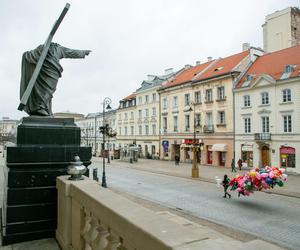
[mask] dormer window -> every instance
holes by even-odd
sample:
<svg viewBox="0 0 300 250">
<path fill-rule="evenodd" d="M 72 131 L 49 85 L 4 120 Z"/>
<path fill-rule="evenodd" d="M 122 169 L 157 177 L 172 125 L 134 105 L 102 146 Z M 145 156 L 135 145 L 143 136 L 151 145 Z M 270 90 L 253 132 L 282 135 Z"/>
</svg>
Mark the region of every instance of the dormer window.
<svg viewBox="0 0 300 250">
<path fill-rule="evenodd" d="M 247 75 L 246 77 L 246 81 L 252 81 L 253 79 L 253 75 Z"/>
<path fill-rule="evenodd" d="M 221 67 L 215 68 L 214 71 L 219 71 L 223 69 L 224 67 L 222 65 Z"/>
<path fill-rule="evenodd" d="M 293 72 L 294 66 L 295 65 L 286 65 L 284 71 L 284 73 L 289 73 Z"/>
</svg>

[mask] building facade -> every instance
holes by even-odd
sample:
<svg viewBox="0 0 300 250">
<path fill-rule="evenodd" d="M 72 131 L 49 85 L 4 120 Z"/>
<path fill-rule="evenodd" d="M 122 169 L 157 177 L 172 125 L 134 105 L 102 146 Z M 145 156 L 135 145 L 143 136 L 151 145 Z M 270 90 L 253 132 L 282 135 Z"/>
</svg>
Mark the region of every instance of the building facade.
<svg viewBox="0 0 300 250">
<path fill-rule="evenodd" d="M 279 50 L 297 45 L 300 45 L 300 12 L 299 8 L 294 7 L 289 7 L 266 16 L 264 25 L 262 25 L 263 29 L 263 38 L 264 50 L 267 52 L 271 52 Z"/>
<path fill-rule="evenodd" d="M 110 128 L 114 131 L 116 131 L 116 110 L 110 110 L 105 112 L 105 121 L 103 121 L 103 112 L 91 113 L 85 117 L 77 120 L 74 122 L 80 127 L 81 131 L 81 145 L 89 146 L 92 147 L 92 152 L 94 156 L 99 156 L 101 153 L 103 141 L 103 136 L 100 132 L 99 128 L 105 124 L 108 124 Z M 117 146 L 115 137 L 110 138 L 106 137 L 105 144 L 105 149 L 108 149 L 110 154 L 112 154 L 114 149 L 116 149 Z"/>
<path fill-rule="evenodd" d="M 295 46 L 290 48 L 270 53 L 260 57 L 256 61 L 248 70 L 245 75 L 239 82 L 235 90 L 236 115 L 235 120 L 236 131 L 235 140 L 235 150 L 237 158 L 241 158 L 244 164 L 252 167 L 273 166 L 278 166 L 294 172 L 300 173 L 300 161 L 299 157 L 300 143 L 300 80 L 299 72 L 300 66 L 300 46 Z"/>
<path fill-rule="evenodd" d="M 136 95 L 137 94 L 133 93 L 132 94 L 128 96 L 121 100 L 120 101 L 119 107 L 116 111 L 116 118 L 117 144 L 118 149 L 126 148 L 130 146 L 131 145 L 136 144 L 136 132 L 135 130 L 136 118 L 135 114 L 136 110 Z"/>
<path fill-rule="evenodd" d="M 136 90 L 136 101 L 137 101 L 135 114 L 137 122 L 135 127 L 132 127 L 136 133 L 135 140 L 136 138 L 136 144 L 140 149 L 140 156 L 147 158 L 158 158 L 160 149 L 159 136 L 159 96 L 157 92 L 158 88 L 160 88 L 162 83 L 173 77 L 174 73 L 172 68 L 165 70 L 165 74 L 160 76 L 152 75 L 148 75 L 148 79 L 143 81 L 140 88 Z"/>
<path fill-rule="evenodd" d="M 163 85 L 159 90 L 161 105 L 161 146 L 161 154 L 164 159 L 174 160 L 175 155 L 179 155 L 181 161 L 187 162 L 192 161 L 192 145 L 195 141 L 199 146 L 197 150 L 197 162 L 208 165 L 230 167 L 231 161 L 234 157 L 234 116 L 233 87 L 236 80 L 239 76 L 256 58 L 256 57 L 263 52 L 252 49 L 224 58 L 215 59 L 192 67 L 187 65 L 185 70 L 171 81 Z"/>
</svg>

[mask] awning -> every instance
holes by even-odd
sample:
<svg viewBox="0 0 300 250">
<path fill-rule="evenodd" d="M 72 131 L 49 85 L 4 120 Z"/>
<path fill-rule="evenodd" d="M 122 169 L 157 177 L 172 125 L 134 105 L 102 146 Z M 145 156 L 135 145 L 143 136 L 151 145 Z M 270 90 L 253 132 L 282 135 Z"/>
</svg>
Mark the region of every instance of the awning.
<svg viewBox="0 0 300 250">
<path fill-rule="evenodd" d="M 223 152 L 227 151 L 227 144 L 213 144 L 212 149 L 212 151 L 219 151 Z"/>
<path fill-rule="evenodd" d="M 241 149 L 243 150 L 241 151 L 253 151 L 253 145 L 243 145 Z"/>
</svg>

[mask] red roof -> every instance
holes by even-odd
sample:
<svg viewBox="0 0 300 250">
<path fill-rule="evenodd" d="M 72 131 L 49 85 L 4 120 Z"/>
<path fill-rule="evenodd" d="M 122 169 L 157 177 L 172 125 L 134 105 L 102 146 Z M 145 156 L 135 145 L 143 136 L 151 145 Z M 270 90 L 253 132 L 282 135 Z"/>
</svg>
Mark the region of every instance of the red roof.
<svg viewBox="0 0 300 250">
<path fill-rule="evenodd" d="M 122 99 L 122 101 L 133 99 L 136 95 L 137 94 L 133 93 L 128 96 Z"/>
<path fill-rule="evenodd" d="M 214 61 L 210 61 L 203 64 L 200 64 L 190 68 L 184 70 L 176 76 L 170 81 L 163 84 L 163 87 L 169 87 L 174 86 L 187 82 L 191 81 L 197 74 L 203 70 L 213 62 Z"/>
<path fill-rule="evenodd" d="M 170 87 L 174 86 L 193 81 L 199 81 L 210 78 L 230 73 L 245 57 L 249 55 L 249 50 L 237 54 L 223 58 L 218 59 L 214 60 L 201 64 L 195 66 L 188 69 L 184 70 L 169 82 L 163 85 L 163 87 Z"/>
<path fill-rule="evenodd" d="M 216 77 L 222 75 L 227 74 L 233 71 L 233 70 L 243 59 L 249 55 L 249 50 L 246 50 L 246 51 L 223 58 L 222 58 L 217 61 L 206 71 L 194 80 L 198 81 L 209 78 Z"/>
<path fill-rule="evenodd" d="M 243 78 L 239 82 L 236 88 L 240 88 L 245 81 L 247 77 L 247 75 L 251 75 L 253 78 L 247 86 L 251 86 L 255 81 L 259 77 L 264 74 L 271 76 L 273 79 L 278 80 L 280 79 L 284 72 L 285 67 L 288 65 L 293 65 L 293 71 L 288 77 L 294 77 L 299 76 L 300 64 L 300 45 L 270 53 L 264 55 L 258 58 L 248 70 Z"/>
</svg>

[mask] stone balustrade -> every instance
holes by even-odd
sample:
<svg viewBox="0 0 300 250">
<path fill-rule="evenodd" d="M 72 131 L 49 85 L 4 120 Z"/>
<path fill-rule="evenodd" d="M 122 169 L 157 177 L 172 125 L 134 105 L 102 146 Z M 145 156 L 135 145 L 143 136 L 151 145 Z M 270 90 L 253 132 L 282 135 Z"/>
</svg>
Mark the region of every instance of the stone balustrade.
<svg viewBox="0 0 300 250">
<path fill-rule="evenodd" d="M 58 221 L 56 235 L 57 240 L 60 246 L 63 250 L 70 249 L 81 249 L 90 250 L 94 249 L 135 250 L 185 249 L 190 243 L 194 246 L 196 242 L 207 239 L 207 236 L 202 236 L 189 229 L 182 227 L 174 222 L 162 217 L 151 211 L 123 197 L 108 189 L 103 188 L 96 182 L 87 178 L 82 181 L 70 181 L 67 176 L 62 176 L 57 178 L 58 201 Z M 198 249 L 192 247 L 187 249 Z"/>
<path fill-rule="evenodd" d="M 58 218 L 57 223 L 56 238 L 62 250 L 76 250 L 80 249 L 89 250 L 167 250 L 171 249 L 178 250 L 219 249 L 270 249 L 267 247 L 272 247 L 272 249 L 281 249 L 276 246 L 258 240 L 247 243 L 243 243 L 231 240 L 216 237 L 209 229 L 203 229 L 199 231 L 183 226 L 146 208 L 121 196 L 110 190 L 102 187 L 95 181 L 87 178 L 81 181 L 72 181 L 68 180 L 68 176 L 58 176 L 56 185 L 58 192 Z"/>
</svg>

